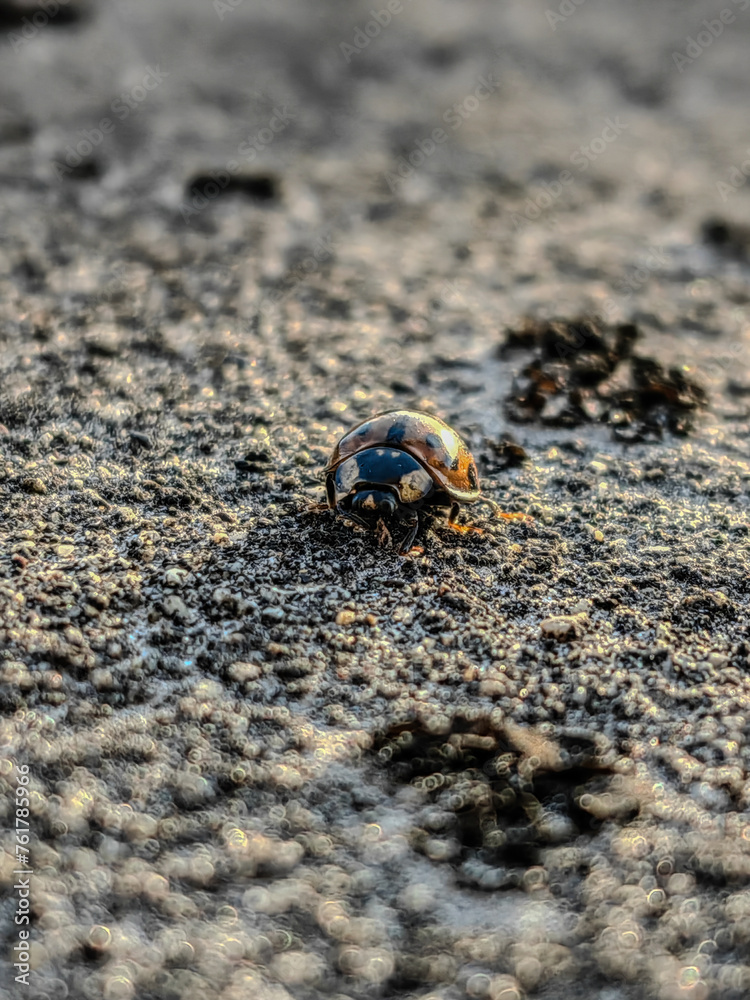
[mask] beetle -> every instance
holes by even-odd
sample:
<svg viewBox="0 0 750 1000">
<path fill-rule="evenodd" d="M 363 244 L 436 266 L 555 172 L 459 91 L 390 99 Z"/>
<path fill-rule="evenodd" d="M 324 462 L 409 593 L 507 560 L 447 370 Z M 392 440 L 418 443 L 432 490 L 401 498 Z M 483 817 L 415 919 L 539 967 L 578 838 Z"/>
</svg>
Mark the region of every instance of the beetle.
<svg viewBox="0 0 750 1000">
<path fill-rule="evenodd" d="M 475 461 L 465 441 L 439 417 L 420 411 L 403 409 L 377 414 L 352 427 L 338 442 L 325 468 L 327 504 L 330 509 L 377 533 L 382 544 L 390 539 L 392 529 L 406 528 L 398 549 L 400 555 L 409 554 L 419 527 L 418 512 L 424 508 L 449 507 L 448 524 L 456 530 L 482 532 L 479 528 L 455 523 L 461 506 L 482 500 Z"/>
</svg>

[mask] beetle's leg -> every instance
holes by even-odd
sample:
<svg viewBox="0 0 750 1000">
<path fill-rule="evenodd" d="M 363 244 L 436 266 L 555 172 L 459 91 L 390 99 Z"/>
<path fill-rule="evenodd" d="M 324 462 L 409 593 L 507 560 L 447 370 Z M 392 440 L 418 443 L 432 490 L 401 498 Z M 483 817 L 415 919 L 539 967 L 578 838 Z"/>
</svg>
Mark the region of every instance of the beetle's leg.
<svg viewBox="0 0 750 1000">
<path fill-rule="evenodd" d="M 351 510 L 346 510 L 342 509 L 337 504 L 336 512 L 343 518 L 351 521 L 368 531 L 372 531 L 372 524 L 368 522 L 363 518 Z"/>
<path fill-rule="evenodd" d="M 326 478 L 326 492 L 328 505 L 331 509 L 336 508 L 336 501 L 334 481 L 334 477 L 333 473 L 329 473 Z"/>
<path fill-rule="evenodd" d="M 488 497 L 481 495 L 478 502 L 486 504 L 491 508 L 494 514 L 499 513 L 499 506 L 497 502 Z"/>
<path fill-rule="evenodd" d="M 375 530 L 378 542 L 381 547 L 388 547 L 392 542 L 392 537 L 390 532 L 383 519 L 381 517 L 377 523 Z"/>
<path fill-rule="evenodd" d="M 406 534 L 402 540 L 397 554 L 404 556 L 409 554 L 410 552 L 419 527 L 418 515 L 416 511 L 412 511 L 410 517 L 405 521 L 408 529 Z"/>
<path fill-rule="evenodd" d="M 452 529 L 462 533 L 472 533 L 483 534 L 483 529 L 472 525 L 462 525 L 457 523 L 456 519 L 460 511 L 460 503 L 454 502 L 451 507 L 448 519 L 448 524 Z"/>
</svg>

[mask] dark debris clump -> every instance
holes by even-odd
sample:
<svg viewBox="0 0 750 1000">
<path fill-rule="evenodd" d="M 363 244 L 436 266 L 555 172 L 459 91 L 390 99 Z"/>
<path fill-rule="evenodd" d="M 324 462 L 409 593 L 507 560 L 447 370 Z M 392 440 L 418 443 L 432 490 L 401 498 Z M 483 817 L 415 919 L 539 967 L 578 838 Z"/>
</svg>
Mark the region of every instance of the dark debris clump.
<svg viewBox="0 0 750 1000">
<path fill-rule="evenodd" d="M 517 443 L 511 435 L 505 434 L 500 440 L 487 440 L 486 444 L 489 452 L 485 457 L 485 464 L 489 471 L 495 472 L 518 467 L 527 462 L 529 458 L 528 454 L 522 446 Z"/>
<path fill-rule="evenodd" d="M 750 245 L 750 227 L 718 216 L 712 216 L 705 219 L 701 226 L 701 236 L 704 243 L 730 258 L 743 259 L 747 258 Z"/>
<path fill-rule="evenodd" d="M 633 345 L 639 337 L 639 330 L 633 322 L 607 326 L 596 317 L 582 317 L 572 320 L 539 321 L 528 318 L 516 329 L 508 330 L 499 352 L 502 358 L 515 350 L 533 350 L 536 354 L 514 381 L 504 409 L 509 420 L 521 423 L 539 422 L 550 427 L 576 427 L 586 423 L 603 422 L 611 426 L 614 439 L 628 442 L 661 439 L 665 430 L 683 436 L 692 429 L 694 412 L 708 402 L 704 390 L 676 367 L 667 369 L 654 359 L 633 354 Z"/>
</svg>

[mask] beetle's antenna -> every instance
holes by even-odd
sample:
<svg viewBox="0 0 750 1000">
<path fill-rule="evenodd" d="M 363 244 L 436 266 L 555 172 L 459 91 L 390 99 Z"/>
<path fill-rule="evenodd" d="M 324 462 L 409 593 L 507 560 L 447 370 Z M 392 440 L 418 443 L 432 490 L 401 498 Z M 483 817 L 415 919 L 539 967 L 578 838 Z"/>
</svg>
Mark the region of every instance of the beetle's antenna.
<svg viewBox="0 0 750 1000">
<path fill-rule="evenodd" d="M 486 504 L 490 506 L 492 510 L 495 515 L 499 510 L 499 504 L 485 495 L 480 495 L 478 501 Z"/>
<path fill-rule="evenodd" d="M 478 499 L 479 502 L 485 503 L 491 507 L 494 516 L 509 520 L 518 520 L 528 522 L 534 522 L 531 516 L 518 512 L 502 512 L 498 503 L 486 496 L 480 495 Z"/>
</svg>

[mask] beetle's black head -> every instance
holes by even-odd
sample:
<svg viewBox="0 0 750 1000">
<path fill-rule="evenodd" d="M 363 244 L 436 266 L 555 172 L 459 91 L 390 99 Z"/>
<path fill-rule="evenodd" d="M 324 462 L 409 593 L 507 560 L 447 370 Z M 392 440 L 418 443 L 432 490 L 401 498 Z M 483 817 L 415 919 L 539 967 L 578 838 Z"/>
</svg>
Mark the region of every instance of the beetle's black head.
<svg viewBox="0 0 750 1000">
<path fill-rule="evenodd" d="M 380 519 L 387 523 L 397 510 L 398 502 L 394 494 L 390 491 L 367 488 L 359 490 L 348 498 L 349 513 L 359 521 L 369 526 L 375 526 Z"/>
<path fill-rule="evenodd" d="M 369 521 L 384 520 L 396 513 L 399 508 L 419 509 L 434 492 L 435 484 L 429 472 L 412 456 L 405 452 L 390 448 L 377 447 L 364 450 L 346 459 L 327 475 L 327 491 L 329 506 Z"/>
</svg>

